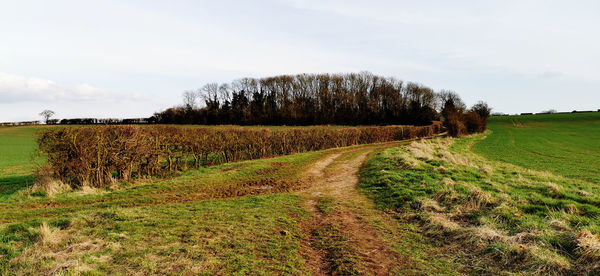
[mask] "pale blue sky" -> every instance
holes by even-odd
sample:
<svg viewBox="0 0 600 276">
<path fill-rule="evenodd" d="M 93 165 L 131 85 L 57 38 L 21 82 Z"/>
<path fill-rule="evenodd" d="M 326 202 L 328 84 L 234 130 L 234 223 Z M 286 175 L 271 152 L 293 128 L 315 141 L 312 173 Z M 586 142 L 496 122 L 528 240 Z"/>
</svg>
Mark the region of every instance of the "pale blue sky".
<svg viewBox="0 0 600 276">
<path fill-rule="evenodd" d="M 40 119 L 37 113 L 48 108 L 56 111 L 58 117 L 141 117 L 179 103 L 182 90 L 197 88 L 208 82 L 226 82 L 243 77 L 259 77 L 279 74 L 370 71 L 376 74 L 422 83 L 435 89 L 448 89 L 457 91 L 469 105 L 483 99 L 500 112 L 536 112 L 552 108 L 566 111 L 600 108 L 600 38 L 597 30 L 600 25 L 600 1 L 373 1 L 314 0 L 226 1 L 52 1 L 2 0 L 0 11 L 0 121 Z"/>
</svg>

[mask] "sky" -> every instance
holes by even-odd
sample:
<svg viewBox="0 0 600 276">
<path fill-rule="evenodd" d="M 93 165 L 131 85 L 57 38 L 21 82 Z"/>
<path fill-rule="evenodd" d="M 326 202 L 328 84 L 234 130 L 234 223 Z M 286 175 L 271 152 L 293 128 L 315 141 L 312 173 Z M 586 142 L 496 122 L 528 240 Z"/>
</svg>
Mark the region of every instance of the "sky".
<svg viewBox="0 0 600 276">
<path fill-rule="evenodd" d="M 228 82 L 240 78 L 302 73 L 338 73 L 368 71 L 376 74 L 424 84 L 436 90 L 446 89 L 456 91 L 469 106 L 482 99 L 493 107 L 495 112 L 515 113 L 548 111 L 595 110 L 600 109 L 600 1 L 511 1 L 383 1 L 317 0 L 216 1 L 184 0 L 156 1 L 144 0 L 122 1 L 101 0 L 71 1 L 0 0 L 0 122 L 42 119 L 38 113 L 46 109 L 56 111 L 55 118 L 79 118 L 83 117 L 116 118 L 148 117 L 155 112 L 180 103 L 182 91 L 198 88 L 209 82 Z"/>
</svg>

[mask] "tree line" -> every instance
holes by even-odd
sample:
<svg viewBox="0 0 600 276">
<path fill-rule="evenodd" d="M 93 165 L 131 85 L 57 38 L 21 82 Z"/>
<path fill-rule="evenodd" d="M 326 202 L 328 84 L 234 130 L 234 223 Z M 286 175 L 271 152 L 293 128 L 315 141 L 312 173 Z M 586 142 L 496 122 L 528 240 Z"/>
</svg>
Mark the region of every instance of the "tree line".
<svg viewBox="0 0 600 276">
<path fill-rule="evenodd" d="M 189 124 L 287 125 L 323 125 L 327 124 L 346 125 L 380 125 L 397 124 L 426 125 L 440 118 L 436 112 L 436 93 L 428 87 L 414 83 L 406 83 L 393 78 L 386 78 L 365 72 L 346 74 L 312 74 L 284 75 L 257 79 L 253 78 L 245 78 L 224 84 L 210 83 L 194 91 L 184 91 L 183 96 L 183 105 L 154 114 L 159 123 Z"/>
<path fill-rule="evenodd" d="M 416 83 L 403 81 L 390 77 L 381 77 L 368 72 L 342 74 L 310 74 L 284 75 L 262 78 L 244 78 L 228 83 L 209 83 L 196 90 L 191 90 L 183 92 L 183 104 L 155 113 L 152 120 L 164 124 L 194 124 L 277 125 L 426 125 L 439 120 L 442 115 L 446 118 L 452 117 L 453 122 L 459 119 L 467 132 L 467 124 L 471 129 L 482 128 L 473 126 L 473 122 L 488 119 L 489 109 L 486 104 L 480 103 L 479 108 L 487 108 L 488 112 L 476 113 L 486 118 L 476 118 L 475 113 L 469 113 L 461 99 L 456 93 L 444 90 L 437 92 L 426 86 Z M 457 134 L 463 132 L 463 126 L 456 126 Z"/>
</svg>

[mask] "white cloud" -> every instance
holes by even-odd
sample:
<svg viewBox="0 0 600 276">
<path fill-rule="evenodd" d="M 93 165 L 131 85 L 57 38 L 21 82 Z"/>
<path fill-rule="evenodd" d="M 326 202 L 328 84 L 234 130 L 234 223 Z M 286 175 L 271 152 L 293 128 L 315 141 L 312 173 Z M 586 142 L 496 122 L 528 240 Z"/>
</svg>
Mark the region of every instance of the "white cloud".
<svg viewBox="0 0 600 276">
<path fill-rule="evenodd" d="M 0 72 L 0 98 L 6 103 L 13 102 L 43 102 L 66 101 L 82 102 L 83 101 L 113 101 L 123 99 L 129 99 L 142 100 L 139 94 L 128 95 L 124 95 L 116 93 L 111 93 L 85 83 L 73 86 L 60 85 L 50 80 L 40 78 L 23 76 L 19 75 Z"/>
</svg>

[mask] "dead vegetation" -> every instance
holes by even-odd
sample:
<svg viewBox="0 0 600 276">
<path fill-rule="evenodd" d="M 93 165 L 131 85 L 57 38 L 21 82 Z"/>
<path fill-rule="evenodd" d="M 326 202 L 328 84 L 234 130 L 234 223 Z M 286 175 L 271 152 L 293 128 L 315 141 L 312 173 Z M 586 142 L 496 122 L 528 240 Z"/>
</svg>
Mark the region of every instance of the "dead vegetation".
<svg viewBox="0 0 600 276">
<path fill-rule="evenodd" d="M 118 249 L 119 245 L 113 242 L 108 242 L 102 239 L 85 236 L 80 235 L 80 230 L 84 226 L 81 221 L 75 221 L 64 229 L 53 227 L 44 221 L 39 227 L 38 231 L 38 241 L 27 249 L 20 255 L 9 262 L 13 270 L 18 271 L 18 275 L 56 275 L 73 273 L 78 274 L 92 271 L 96 268 L 94 264 L 99 264 L 108 262 L 111 257 L 102 253 Z"/>
<path fill-rule="evenodd" d="M 37 140 L 40 152 L 46 157 L 48 165 L 42 169 L 44 174 L 74 186 L 106 187 L 116 181 L 128 181 L 139 178 L 171 175 L 176 172 L 222 163 L 265 158 L 353 145 L 395 141 L 438 135 L 442 130 L 441 124 L 435 123 L 428 126 L 381 126 L 334 128 L 316 127 L 281 129 L 213 128 L 190 128 L 167 126 L 101 126 L 74 128 L 62 128 L 48 129 L 41 131 Z"/>
</svg>

